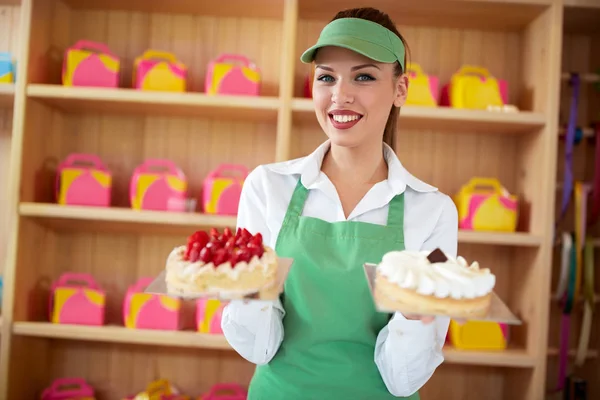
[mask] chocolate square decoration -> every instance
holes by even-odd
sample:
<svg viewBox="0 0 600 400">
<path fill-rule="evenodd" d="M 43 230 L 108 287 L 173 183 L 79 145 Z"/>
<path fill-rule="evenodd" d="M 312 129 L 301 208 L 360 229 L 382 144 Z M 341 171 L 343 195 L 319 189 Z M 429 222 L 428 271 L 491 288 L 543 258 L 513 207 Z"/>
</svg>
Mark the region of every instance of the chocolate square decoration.
<svg viewBox="0 0 600 400">
<path fill-rule="evenodd" d="M 442 251 L 438 248 L 437 248 L 431 252 L 427 257 L 430 262 L 430 263 L 434 263 L 443 262 L 447 261 L 448 259 Z"/>
</svg>

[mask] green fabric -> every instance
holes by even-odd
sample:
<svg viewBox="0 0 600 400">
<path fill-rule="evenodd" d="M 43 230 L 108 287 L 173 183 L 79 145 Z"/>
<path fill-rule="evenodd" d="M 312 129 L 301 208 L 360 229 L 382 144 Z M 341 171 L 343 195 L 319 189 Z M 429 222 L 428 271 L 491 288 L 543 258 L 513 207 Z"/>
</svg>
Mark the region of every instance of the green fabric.
<svg viewBox="0 0 600 400">
<path fill-rule="evenodd" d="M 354 51 L 376 61 L 390 63 L 398 61 L 404 70 L 405 47 L 400 38 L 390 30 L 377 23 L 359 18 L 340 18 L 329 23 L 322 31 L 316 44 L 305 51 L 301 56 L 301 61 L 305 63 L 313 62 L 316 49 L 326 46 L 336 46 L 346 48 Z"/>
<path fill-rule="evenodd" d="M 387 225 L 348 221 L 329 223 L 316 218 L 300 216 L 309 191 L 299 181 L 291 200 L 276 245 L 278 256 L 295 258 L 281 297 L 286 314 L 283 320 L 284 339 L 277 353 L 268 364 L 257 367 L 249 389 L 249 400 L 288 400 L 335 399 L 372 400 L 397 399 L 387 390 L 374 360 L 375 343 L 379 332 L 388 322 L 391 315 L 376 311 L 367 283 L 363 263 L 377 263 L 386 252 L 404 249 L 403 221 L 404 215 L 404 195 L 395 196 L 390 203 Z M 418 393 L 408 398 L 419 399 Z"/>
</svg>

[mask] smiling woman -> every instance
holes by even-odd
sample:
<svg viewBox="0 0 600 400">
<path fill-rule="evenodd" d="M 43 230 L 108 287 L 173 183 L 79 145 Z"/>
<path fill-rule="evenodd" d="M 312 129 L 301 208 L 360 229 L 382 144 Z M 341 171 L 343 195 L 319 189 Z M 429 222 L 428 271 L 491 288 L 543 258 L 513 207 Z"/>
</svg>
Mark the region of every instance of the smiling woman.
<svg viewBox="0 0 600 400">
<path fill-rule="evenodd" d="M 406 62 L 406 44 L 386 14 L 370 8 L 341 11 L 322 31 L 317 43 L 302 54 L 301 61 L 315 64 L 313 99 L 317 118 L 328 139 L 311 154 L 303 158 L 257 167 L 245 180 L 238 212 L 238 226 L 262 235 L 264 243 L 274 248 L 278 256 L 295 259 L 281 297 L 276 301 L 231 302 L 224 310 L 222 324 L 224 335 L 235 350 L 245 358 L 259 366 L 251 382 L 248 399 L 290 400 L 314 398 L 378 399 L 419 398 L 418 391 L 429 379 L 443 360 L 442 349 L 449 323 L 449 318 L 422 318 L 395 313 L 389 316 L 375 309 L 365 277 L 363 263 L 376 263 L 390 251 L 440 249 L 455 258 L 457 247 L 457 211 L 450 197 L 412 175 L 402 165 L 395 153 L 396 123 L 399 109 L 406 101 L 408 80 L 404 73 Z"/>
</svg>

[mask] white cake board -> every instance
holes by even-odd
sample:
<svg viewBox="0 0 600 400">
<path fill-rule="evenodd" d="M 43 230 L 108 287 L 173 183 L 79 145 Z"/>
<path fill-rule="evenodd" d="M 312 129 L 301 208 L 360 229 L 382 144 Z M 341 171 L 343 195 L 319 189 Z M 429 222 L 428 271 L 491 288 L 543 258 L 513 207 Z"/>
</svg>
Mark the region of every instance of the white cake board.
<svg viewBox="0 0 600 400">
<path fill-rule="evenodd" d="M 192 300 L 202 298 L 212 298 L 225 301 L 237 299 L 276 300 L 283 291 L 285 280 L 286 280 L 293 262 L 293 258 L 278 258 L 278 266 L 276 279 L 274 284 L 269 287 L 260 288 L 256 290 L 241 292 L 237 291 L 223 292 L 210 292 L 184 293 L 186 294 L 168 292 L 165 279 L 166 271 L 164 270 L 153 280 L 151 284 L 147 286 L 145 293 L 166 295 L 170 297 Z"/>
</svg>

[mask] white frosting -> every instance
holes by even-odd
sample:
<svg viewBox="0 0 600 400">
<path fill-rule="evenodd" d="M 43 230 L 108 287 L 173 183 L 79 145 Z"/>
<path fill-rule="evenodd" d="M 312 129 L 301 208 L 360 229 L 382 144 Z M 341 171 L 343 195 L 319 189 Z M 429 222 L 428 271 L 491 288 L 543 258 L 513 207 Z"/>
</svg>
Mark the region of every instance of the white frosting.
<svg viewBox="0 0 600 400">
<path fill-rule="evenodd" d="M 495 285 L 495 276 L 487 269 L 480 269 L 478 262 L 473 262 L 470 266 L 463 257 L 454 258 L 446 256 L 448 260 L 444 262 L 432 263 L 426 258 L 431 251 L 393 251 L 384 255 L 381 262 L 378 266 L 378 271 L 390 281 L 406 289 L 411 289 L 422 295 L 431 295 L 439 298 L 468 299 L 483 296 L 491 292 Z"/>
<path fill-rule="evenodd" d="M 174 272 L 177 277 L 182 280 L 195 280 L 198 276 L 209 273 L 211 274 L 218 273 L 226 274 L 232 279 L 237 280 L 242 272 L 249 270 L 252 271 L 257 268 L 261 268 L 266 272 L 269 266 L 276 261 L 276 256 L 273 250 L 267 247 L 261 257 L 253 256 L 249 262 L 242 261 L 237 263 L 234 268 L 229 261 L 221 264 L 215 268 L 213 262 L 205 263 L 200 260 L 194 262 L 190 262 L 182 259 L 187 246 L 178 246 L 172 250 L 167 259 L 167 269 Z"/>
</svg>

